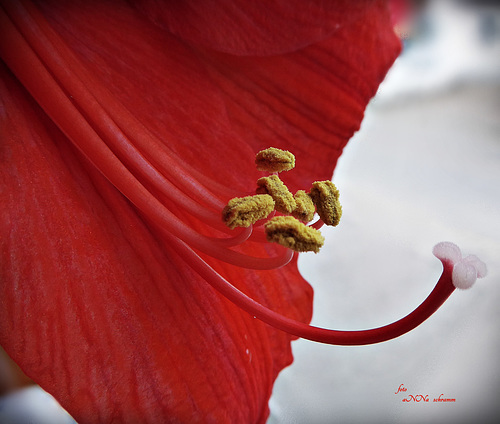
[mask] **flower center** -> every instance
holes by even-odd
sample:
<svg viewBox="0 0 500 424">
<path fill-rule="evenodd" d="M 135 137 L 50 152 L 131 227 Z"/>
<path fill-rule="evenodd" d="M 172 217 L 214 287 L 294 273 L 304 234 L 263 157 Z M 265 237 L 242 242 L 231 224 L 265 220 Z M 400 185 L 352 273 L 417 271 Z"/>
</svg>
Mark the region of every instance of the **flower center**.
<svg viewBox="0 0 500 424">
<path fill-rule="evenodd" d="M 320 181 L 314 182 L 310 191 L 299 190 L 293 195 L 276 173 L 291 170 L 295 165 L 295 156 L 290 152 L 271 147 L 261 151 L 256 156 L 255 162 L 258 170 L 275 173 L 269 176 L 260 178 L 257 182 L 257 195 L 231 199 L 222 212 L 223 220 L 230 229 L 237 227 L 248 227 L 269 216 L 273 210 L 289 216 L 278 216 L 270 219 L 264 224 L 267 241 L 276 243 L 298 252 L 312 251 L 318 253 L 324 242 L 324 238 L 316 228 L 305 224 L 313 219 L 316 210 L 321 221 L 327 225 L 337 226 L 343 213 L 339 200 L 339 192 L 334 184 L 330 181 Z"/>
</svg>

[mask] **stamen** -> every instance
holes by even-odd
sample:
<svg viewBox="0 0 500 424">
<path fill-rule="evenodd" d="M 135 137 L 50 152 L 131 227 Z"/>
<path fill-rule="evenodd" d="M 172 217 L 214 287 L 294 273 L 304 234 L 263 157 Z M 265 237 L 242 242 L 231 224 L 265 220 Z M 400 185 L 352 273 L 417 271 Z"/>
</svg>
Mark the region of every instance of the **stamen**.
<svg viewBox="0 0 500 424">
<path fill-rule="evenodd" d="M 310 196 L 303 190 L 299 190 L 294 194 L 294 199 L 296 203 L 296 207 L 293 211 L 291 215 L 303 222 L 308 222 L 312 220 L 314 216 L 315 211 L 315 207 L 313 202 Z"/>
<path fill-rule="evenodd" d="M 270 175 L 272 176 L 260 178 L 257 182 L 258 187 L 257 189 L 257 193 L 265 193 L 271 195 L 275 202 L 275 207 L 277 211 L 287 214 L 291 214 L 296 207 L 296 203 L 293 196 L 285 185 L 277 175 Z"/>
<path fill-rule="evenodd" d="M 281 217 L 274 217 L 265 224 L 265 228 L 268 241 L 277 243 L 298 252 L 306 252 L 311 251 L 318 253 L 320 248 L 324 243 L 324 238 L 319 231 L 305 225 L 292 217 Z"/>
<path fill-rule="evenodd" d="M 339 223 L 342 213 L 342 208 L 338 199 L 339 197 L 339 192 L 334 184 L 330 181 L 324 181 L 320 182 L 314 182 L 310 192 L 310 195 L 315 205 L 319 215 L 326 225 L 337 226 Z"/>
<path fill-rule="evenodd" d="M 256 155 L 255 162 L 258 171 L 266 171 L 270 173 L 287 171 L 293 169 L 295 166 L 295 157 L 291 152 L 271 147 L 267 149 L 261 151 Z"/>
<path fill-rule="evenodd" d="M 235 198 L 231 199 L 223 210 L 222 215 L 223 220 L 229 228 L 233 229 L 236 227 L 247 227 L 261 219 L 265 218 L 274 210 L 275 203 L 272 197 L 266 193 L 240 198 Z"/>
</svg>

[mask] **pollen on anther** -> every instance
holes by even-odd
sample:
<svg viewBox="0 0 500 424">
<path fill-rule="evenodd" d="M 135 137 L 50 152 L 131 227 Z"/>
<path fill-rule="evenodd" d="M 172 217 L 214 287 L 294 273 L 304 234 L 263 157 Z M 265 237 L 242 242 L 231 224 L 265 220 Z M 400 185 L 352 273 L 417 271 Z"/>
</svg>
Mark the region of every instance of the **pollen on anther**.
<svg viewBox="0 0 500 424">
<path fill-rule="evenodd" d="M 232 229 L 236 227 L 248 227 L 258 221 L 258 220 L 266 218 L 274 209 L 275 203 L 272 197 L 267 194 L 259 194 L 240 198 L 234 198 L 230 200 L 222 212 L 222 218 L 228 227 Z"/>
<path fill-rule="evenodd" d="M 266 171 L 271 173 L 276 172 L 281 172 L 290 170 L 295 167 L 295 157 L 291 152 L 279 149 L 272 147 L 261 151 L 256 155 L 255 162 L 256 166 L 259 171 Z"/>
<path fill-rule="evenodd" d="M 342 215 L 342 208 L 339 200 L 339 192 L 334 184 L 330 181 L 313 182 L 310 195 L 316 207 L 318 213 L 323 222 L 327 225 L 336 226 L 339 222 Z"/>
<path fill-rule="evenodd" d="M 324 238 L 319 231 L 311 227 L 305 225 L 294 218 L 289 216 L 274 217 L 265 224 L 266 237 L 268 241 L 277 243 L 298 252 L 304 252 L 311 251 L 318 253 L 324 242 Z"/>
<path fill-rule="evenodd" d="M 315 207 L 313 202 L 311 198 L 308 193 L 303 190 L 299 190 L 294 194 L 294 199 L 296 203 L 296 208 L 292 212 L 292 216 L 293 216 L 303 222 L 308 222 L 312 220 L 314 216 L 315 211 Z"/>
<path fill-rule="evenodd" d="M 277 175 L 270 175 L 272 176 L 260 178 L 257 182 L 257 193 L 264 194 L 269 194 L 274 199 L 276 210 L 283 213 L 288 214 L 292 213 L 296 207 L 296 203 L 293 196 L 286 186 Z"/>
</svg>

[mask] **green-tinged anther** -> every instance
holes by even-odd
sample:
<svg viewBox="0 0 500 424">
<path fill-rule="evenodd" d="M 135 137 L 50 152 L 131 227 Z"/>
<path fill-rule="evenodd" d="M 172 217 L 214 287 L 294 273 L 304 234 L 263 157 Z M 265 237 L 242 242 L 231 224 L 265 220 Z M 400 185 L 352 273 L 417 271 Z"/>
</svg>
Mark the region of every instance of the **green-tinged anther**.
<svg viewBox="0 0 500 424">
<path fill-rule="evenodd" d="M 294 194 L 294 199 L 296 203 L 296 207 L 293 211 L 291 215 L 303 222 L 308 222 L 312 220 L 314 216 L 315 211 L 315 207 L 313 202 L 311 198 L 308 193 L 303 190 L 299 190 Z"/>
<path fill-rule="evenodd" d="M 291 192 L 290 192 L 286 186 L 277 175 L 270 175 L 272 176 L 260 178 L 257 182 L 257 193 L 265 193 L 270 195 L 274 200 L 276 210 L 289 215 L 296 207 L 296 203 Z"/>
<path fill-rule="evenodd" d="M 255 162 L 256 166 L 259 171 L 266 171 L 270 173 L 287 171 L 293 169 L 295 166 L 295 157 L 291 152 L 279 149 L 272 147 L 261 151 L 256 155 Z"/>
<path fill-rule="evenodd" d="M 258 220 L 266 218 L 274 209 L 275 204 L 273 199 L 270 195 L 264 194 L 255 195 L 239 198 L 232 198 L 222 212 L 222 218 L 228 227 L 232 229 L 236 227 L 248 227 L 258 221 Z"/>
<path fill-rule="evenodd" d="M 285 216 L 271 218 L 265 225 L 266 236 L 268 241 L 274 242 L 298 252 L 305 252 L 312 251 L 317 253 L 324 243 L 324 238 L 318 230 L 307 226 L 292 217 Z"/>
<path fill-rule="evenodd" d="M 339 199 L 339 192 L 334 184 L 330 181 L 322 181 L 320 182 L 314 182 L 310 191 L 310 195 L 316 207 L 317 212 L 322 220 L 326 225 L 337 226 L 342 215 L 342 208 Z"/>
<path fill-rule="evenodd" d="M 222 216 L 226 225 L 232 229 L 236 227 L 248 227 L 259 220 L 267 218 L 274 210 L 286 216 L 278 216 L 270 219 L 265 225 L 266 236 L 268 241 L 278 243 L 293 250 L 301 252 L 312 251 L 317 253 L 324 242 L 324 238 L 316 228 L 317 224 L 310 226 L 304 225 L 312 220 L 316 211 L 324 224 L 335 226 L 339 223 L 342 213 L 342 208 L 339 202 L 339 192 L 334 184 L 330 181 L 318 181 L 313 183 L 309 193 L 303 190 L 299 190 L 293 195 L 277 174 L 259 178 L 257 182 L 256 195 L 231 199 L 223 211 Z M 278 172 L 290 170 L 295 166 L 295 157 L 290 152 L 271 147 L 258 153 L 255 159 L 259 171 Z"/>
</svg>

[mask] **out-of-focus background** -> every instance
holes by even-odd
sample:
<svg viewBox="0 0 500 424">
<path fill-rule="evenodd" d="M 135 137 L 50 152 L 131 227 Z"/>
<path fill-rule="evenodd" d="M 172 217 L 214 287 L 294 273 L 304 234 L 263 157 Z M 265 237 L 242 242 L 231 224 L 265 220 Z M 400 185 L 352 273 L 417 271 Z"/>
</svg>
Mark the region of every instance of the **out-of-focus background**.
<svg viewBox="0 0 500 424">
<path fill-rule="evenodd" d="M 365 347 L 335 347 L 299 340 L 293 343 L 295 362 L 278 377 L 270 404 L 272 414 L 267 424 L 311 423 L 374 424 L 407 423 L 459 424 L 499 422 L 500 416 L 500 68 L 500 3 L 495 1 L 418 1 L 419 10 L 413 21 L 401 27 L 405 42 L 405 49 L 369 107 L 361 131 L 352 139 L 341 158 L 333 179 L 340 191 L 343 215 L 340 225 L 332 229 L 322 229 L 327 242 L 319 254 L 301 254 L 298 267 L 315 289 L 313 324 L 336 329 L 362 329 L 384 325 L 403 317 L 421 303 L 437 282 L 441 272 L 441 264 L 431 253 L 434 244 L 444 240 L 456 242 L 465 254 L 475 254 L 488 264 L 489 275 L 467 291 L 456 291 L 433 317 L 412 332 L 392 341 Z M 428 396 L 431 402 L 402 402 L 409 394 Z M 446 398 L 456 398 L 454 403 L 432 402 L 442 394 Z M 395 394 L 402 383 L 408 391 Z"/>
<path fill-rule="evenodd" d="M 465 254 L 474 253 L 489 265 L 489 275 L 468 291 L 456 292 L 434 316 L 411 333 L 389 342 L 365 347 L 335 347 L 299 340 L 293 343 L 295 363 L 279 375 L 270 404 L 272 412 L 267 424 L 329 424 L 425 423 L 446 424 L 493 423 L 500 415 L 500 98 L 500 6 L 497 1 L 415 1 L 419 13 L 399 28 L 405 41 L 405 49 L 369 107 L 361 130 L 348 145 L 335 173 L 334 181 L 340 189 L 344 215 L 338 228 L 322 229 L 327 241 L 320 254 L 301 254 L 300 270 L 316 290 L 313 324 L 336 329 L 361 329 L 384 325 L 400 318 L 415 308 L 433 288 L 441 272 L 441 264 L 431 253 L 434 243 L 447 240 L 457 243 Z M 0 424 L 58 424 L 74 422 L 47 393 L 33 386 L 12 392 L 0 399 Z M 401 402 L 407 394 L 429 396 L 430 403 Z M 455 403 L 433 403 L 442 393 L 444 398 L 456 398 Z M 401 383 L 408 391 L 395 394 Z"/>
</svg>

